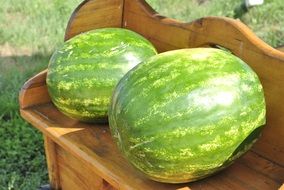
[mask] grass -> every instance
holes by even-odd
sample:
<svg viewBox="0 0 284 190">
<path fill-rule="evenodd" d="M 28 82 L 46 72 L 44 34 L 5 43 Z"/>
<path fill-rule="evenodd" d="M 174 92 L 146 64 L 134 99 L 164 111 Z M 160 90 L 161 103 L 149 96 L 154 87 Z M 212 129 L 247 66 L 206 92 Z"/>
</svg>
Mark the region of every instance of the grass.
<svg viewBox="0 0 284 190">
<path fill-rule="evenodd" d="M 38 52 L 38 51 L 46 53 L 51 51 L 61 43 L 62 43 L 65 26 L 71 13 L 81 0 L 70 0 L 66 1 L 58 0 L 34 0 L 32 1 L 10 0 L 9 1 L 1 0 L 0 13 L 0 28 L 5 28 L 5 30 L 1 29 L 0 34 L 0 44 L 8 42 L 16 47 L 27 47 L 34 51 Z"/>
<path fill-rule="evenodd" d="M 19 115 L 18 108 L 18 92 L 25 81 L 32 76 L 47 67 L 49 58 L 54 49 L 63 43 L 64 30 L 69 17 L 72 11 L 81 0 L 35 0 L 31 1 L 13 0 L 6 1 L 0 0 L 0 93 L 0 190 L 29 190 L 36 189 L 41 184 L 47 183 L 47 172 L 43 148 L 43 141 L 40 133 L 23 120 Z M 234 8 L 241 2 L 234 0 L 170 0 L 166 1 L 162 0 L 148 0 L 152 6 L 164 15 L 185 21 L 191 21 L 197 18 L 208 15 L 223 16 L 234 16 Z M 248 14 L 243 15 L 240 19 L 253 29 L 257 35 L 273 46 L 276 46 L 284 43 L 281 39 L 284 39 L 284 15 L 281 11 L 284 9 L 284 5 L 281 0 L 266 0 L 263 6 L 256 7 L 251 9 Z"/>
<path fill-rule="evenodd" d="M 6 1 L 0 0 L 0 89 L 1 93 L 0 98 L 0 177 L 0 190 L 31 190 L 36 189 L 42 184 L 48 183 L 46 164 L 44 155 L 43 142 L 41 134 L 27 123 L 19 116 L 18 97 L 18 92 L 25 81 L 32 76 L 47 67 L 48 61 L 53 50 L 63 42 L 64 29 L 71 13 L 81 0 L 70 0 L 66 1 L 56 0 L 35 0 L 31 1 L 13 0 Z"/>
<path fill-rule="evenodd" d="M 0 108 L 0 154 L 0 190 L 9 189 L 9 190 L 16 189 L 36 189 L 35 187 L 42 183 L 47 181 L 47 175 L 44 156 L 42 138 L 38 131 L 37 131 L 21 119 L 18 112 L 18 103 L 17 99 L 19 90 L 24 81 L 47 65 L 48 57 L 38 54 L 34 54 L 29 56 L 16 56 L 0 57 L 0 64 L 1 69 L 0 76 L 0 87 L 1 91 L 0 102 L 1 107 Z"/>
<path fill-rule="evenodd" d="M 266 4 L 262 6 L 256 7 L 250 10 L 249 14 L 244 15 L 241 19 L 245 23 L 254 31 L 254 33 L 267 43 L 274 47 L 280 46 L 284 46 L 284 11 L 283 13 L 284 8 L 284 4 L 282 0 L 265 0 Z"/>
</svg>

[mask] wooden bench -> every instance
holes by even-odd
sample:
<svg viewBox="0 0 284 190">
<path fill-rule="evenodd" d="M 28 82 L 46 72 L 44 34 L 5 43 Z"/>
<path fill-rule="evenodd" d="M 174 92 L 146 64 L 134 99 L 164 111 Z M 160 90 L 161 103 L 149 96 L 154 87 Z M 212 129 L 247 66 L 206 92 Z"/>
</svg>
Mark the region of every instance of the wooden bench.
<svg viewBox="0 0 284 190">
<path fill-rule="evenodd" d="M 97 189 L 101 190 L 120 189 L 165 190 L 212 189 L 256 189 L 263 190 L 280 188 L 284 181 L 284 54 L 266 44 L 254 35 L 252 31 L 239 21 L 227 18 L 213 17 L 207 17 L 188 23 L 182 23 L 172 19 L 161 16 L 157 13 L 143 0 L 86 0 L 75 10 L 71 17 L 66 30 L 65 40 L 71 39 L 75 35 L 92 29 L 106 27 L 118 27 L 127 28 L 137 32 L 149 39 L 157 48 L 159 52 L 181 48 L 204 47 L 225 47 L 249 64 L 259 76 L 264 88 L 267 107 L 267 123 L 263 131 L 263 135 L 250 151 L 235 162 L 232 166 L 213 176 L 196 182 L 185 184 L 167 184 L 155 182 L 146 178 L 129 164 L 122 156 L 111 139 L 108 126 L 82 123 L 65 116 L 58 111 L 51 102 L 47 90 L 45 81 L 46 77 L 46 71 L 41 72 L 26 82 L 22 88 L 19 96 L 20 104 L 20 110 L 22 117 L 43 133 L 50 181 L 52 189 L 75 190 L 88 190 Z"/>
</svg>

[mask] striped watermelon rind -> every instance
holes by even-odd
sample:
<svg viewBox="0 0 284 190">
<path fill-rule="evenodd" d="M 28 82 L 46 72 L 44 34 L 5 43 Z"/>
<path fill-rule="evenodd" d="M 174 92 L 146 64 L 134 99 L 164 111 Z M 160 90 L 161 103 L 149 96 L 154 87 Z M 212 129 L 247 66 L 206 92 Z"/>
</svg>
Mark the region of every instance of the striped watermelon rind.
<svg viewBox="0 0 284 190">
<path fill-rule="evenodd" d="M 59 49 L 51 57 L 48 69 L 47 80 L 48 91 L 55 106 L 62 112 L 68 116 L 82 121 L 93 122 L 107 122 L 107 113 L 113 89 L 126 72 L 145 59 L 154 55 L 157 53 L 154 47 L 150 42 L 140 35 L 127 29 L 115 28 L 104 28 L 87 32 L 76 36 L 68 41 Z"/>
<path fill-rule="evenodd" d="M 240 59 L 229 53 L 221 50 L 210 48 L 198 48 L 171 51 L 154 56 L 132 69 L 121 79 L 114 92 L 109 113 L 109 122 L 112 135 L 125 157 L 137 168 L 150 178 L 160 182 L 175 183 L 181 183 L 193 181 L 206 177 L 226 167 L 248 150 L 258 138 L 265 121 L 266 110 L 263 89 L 258 77 L 250 67 Z"/>
</svg>

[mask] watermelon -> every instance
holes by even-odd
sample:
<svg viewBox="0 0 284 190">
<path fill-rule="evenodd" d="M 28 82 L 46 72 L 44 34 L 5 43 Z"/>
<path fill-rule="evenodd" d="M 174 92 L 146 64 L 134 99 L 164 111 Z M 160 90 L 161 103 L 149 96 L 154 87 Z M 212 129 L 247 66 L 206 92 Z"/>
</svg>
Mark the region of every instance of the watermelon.
<svg viewBox="0 0 284 190">
<path fill-rule="evenodd" d="M 170 183 L 181 183 L 193 181 L 206 177 L 226 167 L 248 150 L 258 138 L 265 121 L 266 108 L 263 89 L 258 77 L 252 69 L 240 59 L 228 52 L 212 48 L 195 48 L 170 51 L 152 57 L 135 67 L 124 76 L 118 84 L 113 95 L 109 112 L 109 122 L 112 136 L 125 157 L 135 167 L 153 180 Z"/>
<path fill-rule="evenodd" d="M 142 61 L 147 58 L 157 54 L 153 45 L 143 37 L 136 33 L 126 29 L 116 28 L 103 28 L 84 33 L 76 36 L 68 41 L 52 55 L 48 68 L 47 78 L 46 80 L 49 93 L 52 101 L 59 110 L 68 116 L 82 121 L 91 122 L 107 122 L 107 113 L 112 93 L 117 83 L 129 70 Z"/>
</svg>

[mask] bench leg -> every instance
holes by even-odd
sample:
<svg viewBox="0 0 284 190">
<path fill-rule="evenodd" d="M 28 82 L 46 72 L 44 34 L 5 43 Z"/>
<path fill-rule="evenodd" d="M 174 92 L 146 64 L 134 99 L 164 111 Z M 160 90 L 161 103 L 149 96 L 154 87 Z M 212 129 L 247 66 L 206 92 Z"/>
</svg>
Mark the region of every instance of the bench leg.
<svg viewBox="0 0 284 190">
<path fill-rule="evenodd" d="M 61 189 L 60 184 L 59 174 L 58 169 L 57 162 L 56 145 L 51 139 L 44 135 L 44 139 L 45 153 L 47 162 L 49 178 L 50 182 L 51 189 L 56 190 L 57 190 Z"/>
</svg>

